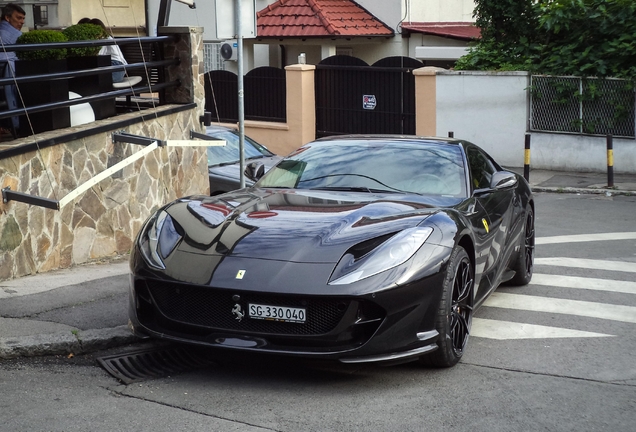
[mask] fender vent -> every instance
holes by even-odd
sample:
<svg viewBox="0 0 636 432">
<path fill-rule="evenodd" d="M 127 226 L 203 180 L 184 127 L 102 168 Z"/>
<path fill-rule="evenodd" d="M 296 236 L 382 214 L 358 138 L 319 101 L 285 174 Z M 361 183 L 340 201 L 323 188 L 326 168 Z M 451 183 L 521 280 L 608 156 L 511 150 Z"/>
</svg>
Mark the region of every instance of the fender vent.
<svg viewBox="0 0 636 432">
<path fill-rule="evenodd" d="M 108 373 L 126 385 L 136 382 L 159 378 L 208 366 L 215 362 L 207 357 L 204 352 L 194 348 L 174 347 L 160 347 L 158 348 L 150 348 L 132 351 L 119 354 L 99 357 L 97 361 Z"/>
</svg>

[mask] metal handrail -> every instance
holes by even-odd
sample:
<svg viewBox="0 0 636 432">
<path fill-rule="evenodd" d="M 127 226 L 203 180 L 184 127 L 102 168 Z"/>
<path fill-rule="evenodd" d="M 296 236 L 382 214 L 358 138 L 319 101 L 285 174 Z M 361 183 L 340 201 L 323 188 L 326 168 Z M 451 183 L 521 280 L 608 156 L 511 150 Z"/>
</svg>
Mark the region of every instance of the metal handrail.
<svg viewBox="0 0 636 432">
<path fill-rule="evenodd" d="M 110 73 L 123 70 L 132 70 L 174 65 L 179 65 L 179 59 L 164 60 L 152 61 L 142 63 L 136 63 L 125 65 L 107 66 L 96 68 L 53 73 L 42 75 L 19 76 L 7 78 L 0 78 L 0 86 L 8 84 L 13 84 L 17 82 L 17 84 L 42 81 L 48 81 L 58 79 L 95 75 L 102 73 Z"/>
<path fill-rule="evenodd" d="M 175 87 L 180 85 L 180 81 L 170 81 L 170 82 L 139 86 L 87 96 L 79 98 L 55 102 L 23 108 L 19 108 L 0 112 L 0 119 L 28 113 L 32 113 L 46 111 L 75 105 L 108 99 L 115 97 L 132 95 L 144 92 L 152 93 L 166 88 Z"/>
<path fill-rule="evenodd" d="M 120 97 L 127 97 L 144 93 L 158 93 L 162 96 L 165 89 L 182 85 L 178 79 L 168 82 L 150 83 L 123 88 L 73 99 L 60 100 L 43 104 L 4 110 L 0 111 L 0 120 L 16 116 L 53 110 L 91 102 L 95 102 Z M 107 66 L 94 68 L 43 74 L 7 77 L 0 77 L 0 86 L 4 86 L 17 84 L 19 86 L 28 83 L 59 80 L 67 80 L 78 77 L 93 76 L 101 74 L 108 74 L 118 71 L 127 71 L 145 69 L 159 69 L 160 78 L 163 74 L 162 68 L 179 64 L 180 60 L 176 58 L 165 60 L 157 60 L 120 65 Z M 92 46 L 141 44 L 150 42 L 159 43 L 175 40 L 175 36 L 166 36 L 131 38 L 105 39 L 84 41 L 29 44 L 19 44 L 0 46 L 0 53 L 4 51 L 25 51 L 61 48 L 71 48 Z"/>
<path fill-rule="evenodd" d="M 153 42 L 160 42 L 173 41 L 175 37 L 173 36 L 157 36 L 155 37 L 140 37 L 104 39 L 81 41 L 54 42 L 48 43 L 37 43 L 4 45 L 2 49 L 0 46 L 0 52 L 5 51 L 23 51 L 44 50 L 60 48 L 73 48 L 99 46 L 114 45 L 124 45 L 136 43 Z"/>
</svg>

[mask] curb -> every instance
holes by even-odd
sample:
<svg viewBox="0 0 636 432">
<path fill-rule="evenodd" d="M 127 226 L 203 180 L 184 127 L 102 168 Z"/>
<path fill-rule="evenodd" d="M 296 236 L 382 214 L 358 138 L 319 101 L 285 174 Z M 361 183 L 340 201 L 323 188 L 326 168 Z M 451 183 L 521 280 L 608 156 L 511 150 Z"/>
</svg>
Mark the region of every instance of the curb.
<svg viewBox="0 0 636 432">
<path fill-rule="evenodd" d="M 623 190 L 611 189 L 596 189 L 584 188 L 562 187 L 547 187 L 531 186 L 531 190 L 534 192 L 546 192 L 550 193 L 573 194 L 591 194 L 611 196 L 636 196 L 636 191 Z"/>
<path fill-rule="evenodd" d="M 54 333 L 8 338 L 0 338 L 0 359 L 7 359 L 19 357 L 45 356 L 52 355 L 84 354 L 140 341 L 141 339 L 131 333 L 127 325 L 123 325 L 111 328 L 86 330 L 75 333 L 67 331 Z"/>
</svg>

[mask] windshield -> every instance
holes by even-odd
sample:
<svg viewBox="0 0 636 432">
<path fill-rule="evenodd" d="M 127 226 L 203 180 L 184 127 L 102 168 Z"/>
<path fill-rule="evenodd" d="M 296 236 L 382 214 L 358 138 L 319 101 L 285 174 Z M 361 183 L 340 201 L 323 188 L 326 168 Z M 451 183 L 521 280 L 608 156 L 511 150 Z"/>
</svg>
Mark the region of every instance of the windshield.
<svg viewBox="0 0 636 432">
<path fill-rule="evenodd" d="M 426 195 L 440 195 L 458 197 L 466 197 L 466 185 L 462 154 L 459 146 L 422 142 L 338 141 L 331 143 L 321 143 L 301 148 L 274 167 L 256 185 L 260 187 L 269 187 L 376 192 L 411 193 Z"/>
<path fill-rule="evenodd" d="M 207 134 L 213 138 L 226 141 L 226 146 L 207 146 L 208 166 L 234 163 L 238 163 L 240 159 L 239 146 L 239 138 L 236 132 L 229 131 L 217 131 Z M 265 147 L 245 136 L 244 147 L 244 156 L 246 160 L 256 158 L 274 156 Z"/>
</svg>

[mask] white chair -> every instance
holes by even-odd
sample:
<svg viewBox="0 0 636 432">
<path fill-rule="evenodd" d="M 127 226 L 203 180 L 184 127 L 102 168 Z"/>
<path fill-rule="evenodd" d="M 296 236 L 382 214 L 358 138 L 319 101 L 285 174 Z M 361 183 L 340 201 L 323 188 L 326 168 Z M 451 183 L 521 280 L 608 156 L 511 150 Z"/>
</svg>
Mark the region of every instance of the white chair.
<svg viewBox="0 0 636 432">
<path fill-rule="evenodd" d="M 142 77 L 138 76 L 127 76 L 120 82 L 113 83 L 113 88 L 118 89 L 122 89 L 132 87 L 142 81 Z"/>
<path fill-rule="evenodd" d="M 71 126 L 77 126 L 83 124 L 91 123 L 95 121 L 95 117 L 93 109 L 89 103 L 83 103 L 81 104 L 73 105 L 69 107 L 70 113 L 70 118 Z M 69 99 L 74 99 L 81 98 L 81 95 L 74 92 L 69 92 Z"/>
</svg>

